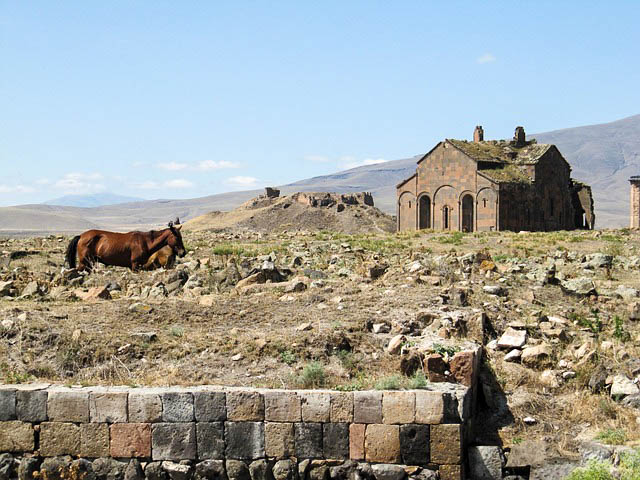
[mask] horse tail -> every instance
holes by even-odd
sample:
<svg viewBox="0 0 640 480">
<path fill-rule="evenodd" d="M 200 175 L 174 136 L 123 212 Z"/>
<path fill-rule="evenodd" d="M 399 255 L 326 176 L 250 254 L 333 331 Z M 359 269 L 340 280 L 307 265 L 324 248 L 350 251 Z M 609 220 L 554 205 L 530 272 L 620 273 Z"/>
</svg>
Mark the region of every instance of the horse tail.
<svg viewBox="0 0 640 480">
<path fill-rule="evenodd" d="M 69 244 L 66 252 L 65 259 L 67 264 L 72 268 L 76 268 L 76 260 L 77 246 L 80 239 L 79 235 L 73 238 Z"/>
</svg>

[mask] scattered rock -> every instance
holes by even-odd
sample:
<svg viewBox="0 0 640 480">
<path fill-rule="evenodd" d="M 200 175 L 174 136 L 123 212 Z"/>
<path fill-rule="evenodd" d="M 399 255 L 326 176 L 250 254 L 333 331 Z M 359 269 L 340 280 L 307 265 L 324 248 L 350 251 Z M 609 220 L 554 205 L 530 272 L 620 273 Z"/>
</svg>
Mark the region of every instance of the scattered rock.
<svg viewBox="0 0 640 480">
<path fill-rule="evenodd" d="M 499 348 L 508 349 L 513 349 L 520 348 L 524 346 L 527 340 L 527 334 L 526 330 L 517 330 L 511 327 L 509 327 L 503 334 L 499 339 L 497 344 Z"/>
<path fill-rule="evenodd" d="M 522 352 L 521 358 L 521 362 L 525 365 L 530 366 L 538 366 L 546 362 L 551 358 L 552 350 L 550 346 L 542 342 L 542 344 L 535 346 L 525 348 Z"/>
<path fill-rule="evenodd" d="M 631 380 L 624 375 L 619 374 L 614 376 L 612 381 L 610 396 L 615 400 L 620 400 L 627 396 L 635 394 L 640 391 L 637 385 Z"/>
<path fill-rule="evenodd" d="M 390 340 L 388 345 L 386 351 L 391 354 L 398 354 L 401 349 L 403 344 L 406 343 L 406 337 L 403 334 L 397 335 Z"/>
<path fill-rule="evenodd" d="M 597 294 L 595 286 L 592 280 L 586 277 L 575 278 L 577 279 L 566 280 L 561 282 L 561 287 L 566 293 L 578 296 L 584 296 L 595 295 Z"/>
</svg>

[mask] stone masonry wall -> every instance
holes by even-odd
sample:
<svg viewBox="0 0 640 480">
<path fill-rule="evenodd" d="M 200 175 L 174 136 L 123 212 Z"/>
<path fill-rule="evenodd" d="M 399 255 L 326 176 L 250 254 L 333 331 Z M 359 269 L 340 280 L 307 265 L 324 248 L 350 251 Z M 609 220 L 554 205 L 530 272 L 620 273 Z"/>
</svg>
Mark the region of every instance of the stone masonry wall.
<svg viewBox="0 0 640 480">
<path fill-rule="evenodd" d="M 293 391 L 206 387 L 181 388 L 71 387 L 40 385 L 0 385 L 0 453 L 10 453 L 24 459 L 70 456 L 74 458 L 110 460 L 137 459 L 141 468 L 169 464 L 193 466 L 205 461 L 216 460 L 223 470 L 242 464 L 249 468 L 256 461 L 270 469 L 287 460 L 289 465 L 298 465 L 292 479 L 306 480 L 302 462 L 309 466 L 366 465 L 374 473 L 385 465 L 402 473 L 397 479 L 422 471 L 422 478 L 436 478 L 436 471 L 442 480 L 463 478 L 463 448 L 465 427 L 469 420 L 471 391 L 467 387 L 440 385 L 433 387 L 441 390 L 343 392 L 310 390 Z M 30 480 L 36 476 L 20 476 L 21 480 Z"/>
</svg>

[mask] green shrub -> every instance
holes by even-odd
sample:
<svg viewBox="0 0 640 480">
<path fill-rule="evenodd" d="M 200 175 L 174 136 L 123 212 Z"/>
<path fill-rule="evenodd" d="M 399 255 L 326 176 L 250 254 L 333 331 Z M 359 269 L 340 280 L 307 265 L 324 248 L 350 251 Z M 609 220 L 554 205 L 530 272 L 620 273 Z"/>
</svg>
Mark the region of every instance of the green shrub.
<svg viewBox="0 0 640 480">
<path fill-rule="evenodd" d="M 401 390 L 403 382 L 403 378 L 397 374 L 395 374 L 390 376 L 381 378 L 376 384 L 374 388 L 377 390 Z"/>
<path fill-rule="evenodd" d="M 609 471 L 610 467 L 610 463 L 594 460 L 590 460 L 586 467 L 579 467 L 572 471 L 569 476 L 567 476 L 565 480 L 613 480 L 614 478 Z"/>
<path fill-rule="evenodd" d="M 621 460 L 619 468 L 619 471 L 621 475 L 620 480 L 635 480 L 640 479 L 640 449 L 637 449 L 631 452 L 623 452 L 621 455 Z"/>
<path fill-rule="evenodd" d="M 626 439 L 626 435 L 624 431 L 625 430 L 608 428 L 601 431 L 597 434 L 596 438 L 606 444 L 611 445 L 621 445 L 625 443 Z"/>
<path fill-rule="evenodd" d="M 407 387 L 410 389 L 426 389 L 428 385 L 428 381 L 423 371 L 417 371 L 409 380 Z"/>
<path fill-rule="evenodd" d="M 326 380 L 326 376 L 323 365 L 317 361 L 313 361 L 305 366 L 299 378 L 299 382 L 303 387 L 308 388 L 315 388 L 324 387 Z"/>
<path fill-rule="evenodd" d="M 284 350 L 280 352 L 280 360 L 284 363 L 290 366 L 291 365 L 296 362 L 296 358 L 295 356 L 291 351 L 287 350 Z"/>
<path fill-rule="evenodd" d="M 625 342 L 631 339 L 630 333 L 624 330 L 623 319 L 617 315 L 614 318 L 614 331 L 613 336 L 619 340 Z"/>
</svg>

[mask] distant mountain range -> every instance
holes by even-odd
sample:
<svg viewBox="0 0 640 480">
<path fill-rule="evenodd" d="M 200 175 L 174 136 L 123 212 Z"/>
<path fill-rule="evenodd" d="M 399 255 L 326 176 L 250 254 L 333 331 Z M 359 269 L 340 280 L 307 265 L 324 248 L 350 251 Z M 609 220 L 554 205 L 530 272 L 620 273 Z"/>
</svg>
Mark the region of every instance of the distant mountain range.
<svg viewBox="0 0 640 480">
<path fill-rule="evenodd" d="M 595 200 L 596 227 L 617 227 L 628 226 L 629 206 L 629 176 L 640 174 L 640 114 L 610 123 L 579 127 L 528 135 L 542 143 L 555 143 L 573 168 L 572 176 L 592 186 Z M 185 200 L 153 200 L 92 207 L 41 205 L 25 205 L 0 208 L 0 233 L 27 234 L 54 232 L 71 232 L 97 227 L 118 230 L 147 229 L 161 226 L 178 215 L 182 221 L 215 210 L 228 211 L 263 192 L 261 190 L 248 190 Z M 415 172 L 416 162 L 422 155 L 361 167 L 299 181 L 279 187 L 283 194 L 299 191 L 322 191 L 343 192 L 370 191 L 373 195 L 376 206 L 387 213 L 395 214 L 395 185 Z M 425 145 L 425 152 L 431 149 L 434 145 Z"/>
<path fill-rule="evenodd" d="M 137 197 L 132 197 L 109 193 L 99 193 L 95 194 L 80 195 L 78 194 L 62 196 L 42 203 L 48 205 L 83 207 L 95 207 L 125 203 L 143 201 L 144 199 Z"/>
</svg>

